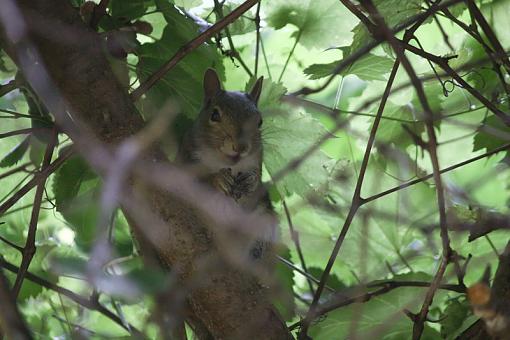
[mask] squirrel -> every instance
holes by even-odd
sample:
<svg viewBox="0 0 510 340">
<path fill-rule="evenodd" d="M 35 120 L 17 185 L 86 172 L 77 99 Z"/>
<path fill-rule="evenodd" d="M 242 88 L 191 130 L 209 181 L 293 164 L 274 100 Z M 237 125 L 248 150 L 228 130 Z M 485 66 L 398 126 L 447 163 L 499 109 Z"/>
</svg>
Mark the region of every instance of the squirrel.
<svg viewBox="0 0 510 340">
<path fill-rule="evenodd" d="M 203 106 L 192 127 L 185 133 L 177 154 L 176 163 L 186 166 L 190 166 L 200 180 L 235 200 L 238 205 L 248 212 L 258 211 L 272 214 L 273 210 L 268 194 L 261 182 L 263 150 L 261 135 L 262 117 L 257 105 L 262 89 L 263 77 L 258 78 L 250 92 L 227 91 L 222 88 L 218 75 L 213 69 L 206 69 L 203 82 L 204 94 Z M 260 258 L 268 247 L 267 242 L 258 239 L 250 251 L 252 258 Z M 272 228 L 269 239 L 274 239 L 274 232 Z"/>
</svg>

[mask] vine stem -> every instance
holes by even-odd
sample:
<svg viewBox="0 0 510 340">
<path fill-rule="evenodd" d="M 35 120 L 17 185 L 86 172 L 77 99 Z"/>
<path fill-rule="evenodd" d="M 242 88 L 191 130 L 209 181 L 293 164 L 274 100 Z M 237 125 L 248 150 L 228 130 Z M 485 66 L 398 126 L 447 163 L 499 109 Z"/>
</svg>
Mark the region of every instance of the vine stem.
<svg viewBox="0 0 510 340">
<path fill-rule="evenodd" d="M 295 230 L 289 210 L 285 200 L 282 200 L 282 203 L 287 220 L 289 228 L 291 238 L 294 243 L 304 272 L 308 274 L 308 271 L 305 260 L 302 250 L 299 237 L 299 233 Z M 313 286 L 312 281 L 308 276 L 306 276 L 307 282 L 309 286 L 310 292 L 313 296 L 314 290 Z"/>
<path fill-rule="evenodd" d="M 285 72 L 291 58 L 300 39 L 302 34 L 302 30 L 299 30 L 297 34 L 296 38 L 292 47 L 287 58 L 279 77 L 278 78 L 278 83 L 282 81 L 281 80 Z"/>
<path fill-rule="evenodd" d="M 257 6 L 255 19 L 256 31 L 256 45 L 255 58 L 254 73 L 254 77 L 257 78 L 259 61 L 260 45 L 261 40 L 260 31 L 260 12 L 261 4 L 262 0 L 259 0 Z"/>
<path fill-rule="evenodd" d="M 260 40 L 260 45 L 264 60 L 265 65 L 268 73 L 269 79 L 272 80 L 272 77 L 271 72 L 269 67 L 269 63 L 267 57 L 266 50 L 265 52 L 264 44 L 262 38 Z"/>
</svg>

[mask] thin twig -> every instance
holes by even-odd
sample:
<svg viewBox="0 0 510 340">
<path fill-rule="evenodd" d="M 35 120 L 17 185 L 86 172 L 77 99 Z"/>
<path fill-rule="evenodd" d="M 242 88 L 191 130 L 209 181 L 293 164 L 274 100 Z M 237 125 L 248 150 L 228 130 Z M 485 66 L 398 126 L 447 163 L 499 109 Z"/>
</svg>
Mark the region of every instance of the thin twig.
<svg viewBox="0 0 510 340">
<path fill-rule="evenodd" d="M 280 256 L 277 256 L 277 258 L 280 262 L 298 273 L 302 275 L 308 280 L 309 280 L 313 283 L 319 285 L 320 281 L 312 275 L 298 267 L 288 260 Z M 335 289 L 332 288 L 326 285 L 325 288 L 331 292 L 335 292 Z"/>
<path fill-rule="evenodd" d="M 270 69 L 268 60 L 264 45 L 262 37 L 260 37 L 260 42 L 261 50 L 263 55 L 264 61 L 268 74 L 270 80 L 274 79 L 272 77 L 272 75 Z"/>
<path fill-rule="evenodd" d="M 14 249 L 22 253 L 23 253 L 24 248 L 17 245 L 7 239 L 2 236 L 0 236 L 0 241 L 1 241 L 5 243 Z"/>
<path fill-rule="evenodd" d="M 291 58 L 292 57 L 296 47 L 299 42 L 300 38 L 301 38 L 302 32 L 300 29 L 297 34 L 293 45 L 289 53 L 285 63 L 279 76 L 277 81 L 278 83 L 281 82 L 283 76 L 286 70 Z"/>
<path fill-rule="evenodd" d="M 43 130 L 39 128 L 24 128 L 26 129 L 13 130 L 6 133 L 0 133 L 0 139 L 1 139 L 13 136 L 25 134 L 30 134 L 37 130 Z"/>
<path fill-rule="evenodd" d="M 429 179 L 433 178 L 433 174 L 429 174 L 400 185 L 363 199 L 362 200 L 362 205 L 376 200 L 380 198 L 414 185 L 425 181 Z M 507 143 L 481 155 L 477 156 L 453 165 L 440 170 L 441 174 L 457 169 L 466 165 L 474 162 L 491 156 L 497 153 L 510 149 L 510 143 Z"/>
<path fill-rule="evenodd" d="M 32 163 L 29 162 L 27 162 L 23 164 L 4 173 L 0 174 L 0 179 L 2 179 L 10 176 L 19 172 L 25 171 L 27 167 Z"/>
<path fill-rule="evenodd" d="M 285 200 L 282 200 L 282 205 L 283 205 L 288 224 L 291 237 L 295 245 L 303 270 L 308 274 L 308 271 L 303 253 L 301 247 L 299 238 L 299 234 L 294 228 L 291 216 Z M 313 296 L 314 292 L 313 285 L 311 279 L 307 277 L 307 281 L 309 286 L 310 292 Z"/>
<path fill-rule="evenodd" d="M 26 272 L 27 272 L 33 257 L 36 251 L 35 241 L 36 237 L 37 226 L 39 218 L 40 209 L 42 202 L 47 176 L 41 178 L 37 185 L 28 232 L 28 233 L 25 245 L 23 249 L 21 265 L 13 289 L 13 295 L 17 298 L 21 288 Z M 47 146 L 41 168 L 38 174 L 42 173 L 44 169 L 48 168 L 50 164 L 54 149 L 58 141 L 58 135 L 56 130 L 54 129 L 51 139 Z"/>
</svg>

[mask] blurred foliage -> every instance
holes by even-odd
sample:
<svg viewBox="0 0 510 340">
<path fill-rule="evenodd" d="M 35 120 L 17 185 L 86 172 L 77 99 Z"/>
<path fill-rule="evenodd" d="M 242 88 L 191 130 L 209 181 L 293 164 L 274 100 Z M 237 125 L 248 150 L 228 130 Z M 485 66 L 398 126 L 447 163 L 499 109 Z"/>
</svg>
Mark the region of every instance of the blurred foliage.
<svg viewBox="0 0 510 340">
<path fill-rule="evenodd" d="M 229 26 L 234 46 L 251 71 L 257 59 L 259 76 L 265 76 L 259 107 L 263 115 L 264 179 L 270 181 L 292 162 L 313 147 L 310 156 L 271 186 L 271 198 L 280 218 L 282 241 L 286 247 L 280 255 L 298 267 L 302 266 L 282 205 L 285 200 L 311 276 L 320 278 L 346 217 L 372 122 L 395 59 L 391 49 L 384 43 L 341 71 L 324 91 L 306 98 L 338 111 L 331 113 L 317 107 L 280 102 L 281 97 L 305 86 L 312 88 L 322 85 L 341 61 L 372 40 L 361 22 L 336 0 L 277 0 L 261 2 L 261 53 L 256 57 L 255 7 Z M 159 336 L 149 317 L 152 304 L 149 294 L 158 292 L 169 279 L 165 274 L 144 269 L 132 242 L 126 219 L 118 210 L 111 219 L 109 237 L 116 259 L 93 284 L 85 280 L 98 231 L 96 227 L 101 211 L 102 182 L 82 158 L 72 156 L 48 179 L 38 225 L 37 250 L 29 272 L 88 298 L 97 288 L 100 302 L 153 339 Z M 441 246 L 435 188 L 431 179 L 366 204 L 355 218 L 326 285 L 338 291 L 377 280 L 430 282 L 437 267 Z M 212 1 L 192 0 L 110 0 L 106 15 L 98 24 L 115 71 L 123 85 L 132 91 L 216 19 Z M 510 130 L 458 84 L 447 77 L 437 78 L 429 62 L 408 53 L 418 75 L 427 77 L 424 88 L 437 119 L 434 123 L 439 143 L 439 160 L 442 168 L 456 164 L 508 143 Z M 416 143 L 416 137 L 426 140 L 422 109 L 404 71 L 399 68 L 394 87 L 403 86 L 389 97 L 376 137 L 376 147 L 371 154 L 362 191 L 365 198 L 431 172 L 430 158 Z M 228 90 L 249 90 L 257 77 L 248 75 L 231 53 L 225 31 L 190 53 L 152 87 L 136 105 L 147 120 L 165 111 L 168 103 L 178 103 L 180 110 L 169 133 L 179 137 L 199 111 L 202 104 L 202 77 L 207 68 L 214 67 Z M 419 311 L 426 288 L 401 287 L 361 303 L 351 304 L 325 315 L 312 324 L 310 335 L 315 339 L 365 338 L 410 339 L 413 323 L 402 310 Z M 36 129 L 32 135 L 22 134 L 0 139 L 0 169 L 7 172 L 24 163 L 25 170 L 0 179 L 0 204 L 27 182 L 40 163 L 49 138 L 44 132 L 52 127 L 51 116 L 25 86 L 0 97 L 1 133 L 30 128 Z M 94 338 L 129 337 L 127 332 L 101 313 L 91 311 L 56 293 L 26 279 L 19 297 L 21 309 L 37 338 L 73 338 L 77 335 Z M 508 113 L 509 101 L 504 86 L 479 41 L 439 14 L 436 21 L 430 19 L 416 32 L 414 43 L 437 55 L 457 55 L 449 62 L 454 69 L 471 62 L 479 64 L 459 73 L 468 83 Z M 508 215 L 510 173 L 505 151 L 446 173 L 447 205 L 457 211 L 470 211 L 471 205 Z M 439 323 L 427 323 L 423 339 L 453 339 L 475 321 L 463 294 L 442 290 L 434 298 L 430 316 Z M 468 231 L 451 233 L 452 248 L 463 258 L 473 255 L 465 276 L 467 286 L 477 281 L 488 263 L 495 269 L 498 259 L 494 249 L 501 252 L 509 237 L 508 231 L 497 231 L 468 243 Z M 282 294 L 274 301 L 290 325 L 304 315 L 312 298 L 306 278 L 279 263 L 278 274 Z M 24 246 L 33 200 L 32 191 L 0 218 L 0 236 L 19 246 Z M 510 48 L 508 24 L 509 0 L 476 0 L 506 50 Z M 373 0 L 392 28 L 429 7 L 428 1 Z M 0 84 L 18 79 L 13 62 L 0 50 Z M 0 241 L 0 257 L 19 266 L 21 253 Z M 471 17 L 462 3 L 450 9 L 454 17 L 469 25 Z M 443 283 L 456 283 L 456 272 L 449 266 Z M 241 1 L 226 0 L 223 11 L 226 16 Z M 71 142 L 61 133 L 56 157 Z M 510 74 L 500 67 L 506 87 L 510 82 Z M 77 8 L 85 1 L 69 0 Z M 334 128 L 339 121 L 344 123 L 341 130 Z M 332 295 L 326 291 L 321 303 Z M 445 30 L 452 51 L 441 31 Z M 329 141 L 316 145 L 326 135 Z"/>
</svg>

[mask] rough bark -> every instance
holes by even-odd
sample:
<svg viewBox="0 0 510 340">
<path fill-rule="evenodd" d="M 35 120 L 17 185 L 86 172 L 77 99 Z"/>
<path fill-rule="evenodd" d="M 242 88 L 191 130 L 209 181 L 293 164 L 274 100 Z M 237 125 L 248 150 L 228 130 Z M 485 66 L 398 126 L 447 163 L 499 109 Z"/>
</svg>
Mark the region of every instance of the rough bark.
<svg viewBox="0 0 510 340">
<path fill-rule="evenodd" d="M 44 102 L 57 117 L 58 124 L 74 139 L 74 134 L 66 130 L 66 115 L 59 113 L 60 107 L 46 97 L 48 89 L 42 88 L 36 73 L 26 70 L 31 67 L 44 67 L 62 99 L 60 103 L 76 118 L 86 124 L 99 140 L 109 145 L 114 145 L 144 128 L 144 123 L 127 93 L 117 81 L 103 53 L 98 35 L 83 24 L 77 10 L 64 0 L 6 0 L 19 6 L 28 29 L 28 37 L 13 41 L 9 31 L 17 23 L 6 19 L 5 6 L 2 14 L 3 40 L 6 49 L 24 73 L 26 78 Z M 264 339 L 286 339 L 291 337 L 284 323 L 268 300 L 267 293 L 254 275 L 240 270 L 220 256 L 211 240 L 211 228 L 208 221 L 199 214 L 194 214 L 187 204 L 157 188 L 149 188 L 140 193 L 137 186 L 130 185 L 127 191 L 141 198 L 164 223 L 145 225 L 132 225 L 136 235 L 157 235 L 158 241 L 154 249 L 163 264 L 176 270 L 184 287 L 198 277 L 200 284 L 193 287 L 186 297 L 192 316 L 188 320 L 198 320 L 215 339 L 257 338 Z M 43 61 L 39 65 L 28 65 L 25 56 L 26 49 L 34 46 Z M 206 277 L 199 271 L 205 259 L 214 259 L 215 266 L 207 266 Z M 146 156 L 147 161 L 163 162 L 160 152 L 156 151 Z"/>
</svg>

